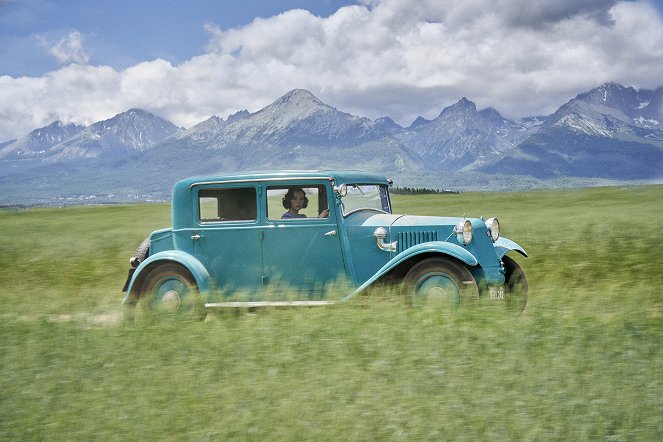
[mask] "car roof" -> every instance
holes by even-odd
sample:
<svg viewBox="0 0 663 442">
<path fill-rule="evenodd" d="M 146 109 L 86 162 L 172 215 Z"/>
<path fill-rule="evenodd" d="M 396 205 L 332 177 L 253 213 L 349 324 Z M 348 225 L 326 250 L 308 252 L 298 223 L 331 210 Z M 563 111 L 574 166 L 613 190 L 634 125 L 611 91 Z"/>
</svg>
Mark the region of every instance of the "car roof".
<svg viewBox="0 0 663 442">
<path fill-rule="evenodd" d="M 387 184 L 388 180 L 384 175 L 368 172 L 345 170 L 275 170 L 273 171 L 260 171 L 242 172 L 217 175 L 191 177 L 180 181 L 174 186 L 180 189 L 193 187 L 198 185 L 218 183 L 245 182 L 267 181 L 280 180 L 295 180 L 299 179 L 306 180 L 322 179 L 332 181 L 336 184 L 349 183 L 374 183 Z"/>
</svg>

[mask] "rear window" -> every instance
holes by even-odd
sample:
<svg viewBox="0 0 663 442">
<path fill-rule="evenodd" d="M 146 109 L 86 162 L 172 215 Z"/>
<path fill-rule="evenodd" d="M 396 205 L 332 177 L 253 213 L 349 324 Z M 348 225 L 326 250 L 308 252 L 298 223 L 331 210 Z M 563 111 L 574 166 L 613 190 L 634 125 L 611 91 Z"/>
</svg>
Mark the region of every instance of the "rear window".
<svg viewBox="0 0 663 442">
<path fill-rule="evenodd" d="M 204 189 L 200 190 L 198 194 L 199 204 L 199 215 L 200 221 L 204 223 L 211 222 L 238 221 L 254 221 L 257 219 L 256 200 L 256 189 L 252 187 L 246 188 Z"/>
</svg>

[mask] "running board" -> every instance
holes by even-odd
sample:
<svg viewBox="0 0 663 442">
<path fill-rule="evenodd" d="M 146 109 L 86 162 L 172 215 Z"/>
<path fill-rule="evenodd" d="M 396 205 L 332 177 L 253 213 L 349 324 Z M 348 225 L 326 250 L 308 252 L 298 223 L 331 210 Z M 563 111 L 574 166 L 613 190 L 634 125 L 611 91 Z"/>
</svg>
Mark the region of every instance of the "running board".
<svg viewBox="0 0 663 442">
<path fill-rule="evenodd" d="M 334 305 L 336 303 L 332 301 L 247 301 L 241 302 L 230 302 L 208 303 L 205 304 L 205 308 L 244 308 L 267 307 L 308 307 Z"/>
</svg>

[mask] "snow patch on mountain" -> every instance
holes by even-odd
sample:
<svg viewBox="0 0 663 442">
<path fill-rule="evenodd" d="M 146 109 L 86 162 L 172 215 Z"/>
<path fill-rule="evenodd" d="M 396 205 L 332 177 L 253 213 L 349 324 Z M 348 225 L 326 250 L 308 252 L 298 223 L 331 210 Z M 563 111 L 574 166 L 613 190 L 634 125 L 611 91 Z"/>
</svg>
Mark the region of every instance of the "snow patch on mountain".
<svg viewBox="0 0 663 442">
<path fill-rule="evenodd" d="M 642 116 L 637 117 L 639 118 L 633 120 L 636 124 L 642 127 L 648 128 L 655 127 L 661 125 L 661 122 L 657 120 L 653 119 L 647 119 Z"/>
</svg>

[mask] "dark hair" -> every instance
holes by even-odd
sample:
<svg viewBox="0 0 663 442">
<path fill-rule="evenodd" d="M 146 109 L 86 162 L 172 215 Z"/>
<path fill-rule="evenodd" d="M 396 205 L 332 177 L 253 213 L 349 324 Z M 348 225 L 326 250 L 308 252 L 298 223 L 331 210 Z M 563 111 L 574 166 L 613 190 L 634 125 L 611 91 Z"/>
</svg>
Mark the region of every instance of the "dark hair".
<svg viewBox="0 0 663 442">
<path fill-rule="evenodd" d="M 302 188 L 289 188 L 287 192 L 282 199 L 283 208 L 290 209 L 291 205 L 291 201 L 294 196 L 294 192 L 299 191 L 303 193 L 304 193 L 304 203 L 303 208 L 307 208 L 309 201 L 307 197 L 306 198 L 306 194 Z"/>
</svg>

